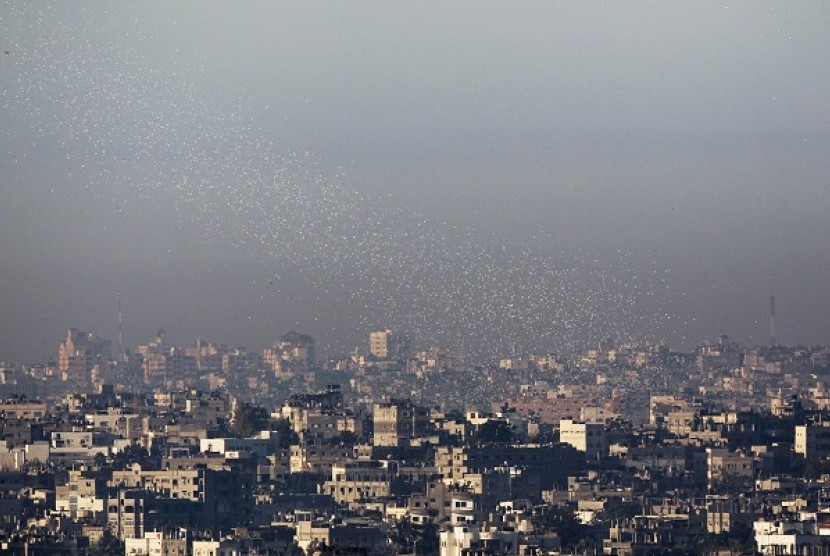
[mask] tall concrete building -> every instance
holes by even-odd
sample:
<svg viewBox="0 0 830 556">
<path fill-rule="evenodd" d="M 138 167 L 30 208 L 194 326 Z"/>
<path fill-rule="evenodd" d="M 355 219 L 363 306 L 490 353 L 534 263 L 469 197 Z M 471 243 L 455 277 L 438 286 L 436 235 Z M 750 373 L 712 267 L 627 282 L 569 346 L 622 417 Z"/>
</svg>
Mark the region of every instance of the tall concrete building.
<svg viewBox="0 0 830 556">
<path fill-rule="evenodd" d="M 370 343 L 370 351 L 371 355 L 379 359 L 393 359 L 403 357 L 406 353 L 406 342 L 404 338 L 388 329 L 371 332 L 369 337 Z"/>
<path fill-rule="evenodd" d="M 411 440 L 423 434 L 428 430 L 430 422 L 428 409 L 413 405 L 410 400 L 393 400 L 389 402 L 374 404 L 373 409 L 374 439 L 372 443 L 376 446 L 407 446 Z"/>
</svg>

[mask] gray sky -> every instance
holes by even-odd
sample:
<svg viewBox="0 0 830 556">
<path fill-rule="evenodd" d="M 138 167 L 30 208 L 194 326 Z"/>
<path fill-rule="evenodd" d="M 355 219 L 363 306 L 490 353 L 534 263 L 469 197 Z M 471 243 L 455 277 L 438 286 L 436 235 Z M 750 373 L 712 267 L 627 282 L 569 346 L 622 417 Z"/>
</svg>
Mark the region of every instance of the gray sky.
<svg viewBox="0 0 830 556">
<path fill-rule="evenodd" d="M 115 290 L 124 298 L 127 344 L 139 344 L 163 327 L 177 343 L 202 337 L 259 348 L 293 327 L 312 333 L 328 352 L 362 342 L 371 326 L 393 325 L 419 338 L 489 355 L 517 340 L 526 349 L 561 349 L 603 336 L 663 338 L 687 346 L 725 332 L 744 342 L 766 342 L 770 272 L 775 284 L 781 342 L 830 343 L 830 156 L 830 11 L 825 2 L 595 2 L 241 3 L 201 2 L 177 3 L 2 3 L 0 15 L 0 359 L 40 359 L 52 356 L 66 328 L 73 325 L 115 338 Z"/>
</svg>

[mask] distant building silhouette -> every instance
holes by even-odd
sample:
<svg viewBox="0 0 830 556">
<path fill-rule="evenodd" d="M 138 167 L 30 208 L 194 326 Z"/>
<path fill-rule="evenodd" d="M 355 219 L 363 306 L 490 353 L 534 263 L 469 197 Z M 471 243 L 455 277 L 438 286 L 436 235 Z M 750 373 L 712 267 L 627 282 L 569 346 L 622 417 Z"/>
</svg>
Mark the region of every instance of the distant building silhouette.
<svg viewBox="0 0 830 556">
<path fill-rule="evenodd" d="M 65 339 L 59 346 L 58 361 L 58 368 L 61 373 L 62 380 L 67 381 L 85 382 L 89 380 L 91 370 L 97 365 L 108 361 L 111 357 L 111 346 L 110 342 L 97 337 L 94 333 L 81 331 L 75 328 L 70 328 Z"/>
<path fill-rule="evenodd" d="M 396 359 L 405 356 L 407 351 L 407 343 L 404 337 L 395 333 L 389 329 L 385 329 L 371 332 L 369 337 L 370 349 L 371 355 L 379 359 Z"/>
</svg>

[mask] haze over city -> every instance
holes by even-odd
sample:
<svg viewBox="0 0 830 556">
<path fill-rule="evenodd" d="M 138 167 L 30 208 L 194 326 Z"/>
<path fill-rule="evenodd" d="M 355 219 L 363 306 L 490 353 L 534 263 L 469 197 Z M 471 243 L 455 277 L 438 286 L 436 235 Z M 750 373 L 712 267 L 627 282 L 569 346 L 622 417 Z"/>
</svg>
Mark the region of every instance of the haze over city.
<svg viewBox="0 0 830 556">
<path fill-rule="evenodd" d="M 0 553 L 15 556 L 551 556 L 599 554 L 610 556 L 830 555 L 830 10 L 822 1 L 428 2 L 18 2 L 0 0 Z"/>
<path fill-rule="evenodd" d="M 343 353 L 364 341 L 367 329 L 390 326 L 408 333 L 422 344 L 439 344 L 487 359 L 517 343 L 525 350 L 572 350 L 607 337 L 660 340 L 687 347 L 725 332 L 747 345 L 768 343 L 768 306 L 772 286 L 778 302 L 778 338 L 786 344 L 830 342 L 829 158 L 830 12 L 823 2 L 567 3 L 498 4 L 262 3 L 5 4 L 0 8 L 0 359 L 46 360 L 69 325 L 115 339 L 116 291 L 123 301 L 125 343 L 138 346 L 163 327 L 174 342 L 188 343 L 198 336 L 261 348 L 291 328 L 313 334 L 322 353 Z"/>
</svg>

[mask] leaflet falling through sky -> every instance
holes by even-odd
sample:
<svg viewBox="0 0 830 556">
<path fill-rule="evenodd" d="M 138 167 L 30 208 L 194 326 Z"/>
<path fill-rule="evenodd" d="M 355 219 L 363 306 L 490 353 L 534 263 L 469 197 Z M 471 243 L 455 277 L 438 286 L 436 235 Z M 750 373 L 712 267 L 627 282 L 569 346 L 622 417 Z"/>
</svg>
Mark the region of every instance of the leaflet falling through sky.
<svg viewBox="0 0 830 556">
<path fill-rule="evenodd" d="M 89 198 L 119 212 L 125 210 L 128 193 L 173 201 L 182 216 L 194 220 L 206 241 L 224 241 L 235 248 L 261 254 L 261 296 L 276 301 L 286 296 L 308 296 L 308 321 L 295 324 L 308 330 L 321 304 L 332 304 L 334 296 L 347 296 L 358 314 L 346 316 L 358 333 L 332 329 L 330 338 L 318 338 L 333 351 L 349 348 L 349 341 L 373 328 L 388 327 L 407 333 L 417 344 L 449 347 L 479 360 L 507 353 L 512 349 L 568 351 L 606 337 L 636 340 L 678 335 L 678 319 L 659 307 L 669 287 L 667 271 L 657 268 L 629 268 L 624 252 L 611 262 L 536 245 L 508 242 L 478 230 L 431 217 L 385 199 L 381 205 L 344 176 L 323 168 L 312 153 L 294 151 L 292 145 L 274 144 L 248 115 L 243 101 L 235 111 L 222 110 L 207 93 L 186 82 L 182 68 L 151 66 L 135 47 L 114 39 L 106 49 L 94 42 L 95 31 L 65 24 L 47 8 L 38 14 L 8 8 L 4 29 L 15 31 L 1 62 L 5 81 L 1 105 L 33 133 L 31 159 L 14 161 L 25 165 L 52 143 L 68 178 L 83 180 Z M 303 291 L 291 291 L 281 280 L 284 272 L 299 273 L 309 286 Z M 130 43 L 139 45 L 152 39 L 136 35 Z M 4 141 L 17 141 L 7 130 Z"/>
</svg>

